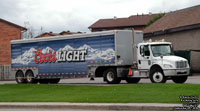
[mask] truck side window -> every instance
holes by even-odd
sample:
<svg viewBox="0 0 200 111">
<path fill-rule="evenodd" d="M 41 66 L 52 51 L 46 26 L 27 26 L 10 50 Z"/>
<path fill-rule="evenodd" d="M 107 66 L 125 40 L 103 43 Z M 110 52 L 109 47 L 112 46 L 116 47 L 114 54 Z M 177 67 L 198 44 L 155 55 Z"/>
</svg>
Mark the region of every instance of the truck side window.
<svg viewBox="0 0 200 111">
<path fill-rule="evenodd" d="M 140 54 L 143 56 L 150 56 L 150 53 L 148 45 L 143 45 L 145 46 L 140 46 Z"/>
<path fill-rule="evenodd" d="M 150 56 L 150 53 L 148 45 L 145 45 L 144 48 L 144 56 Z"/>
</svg>

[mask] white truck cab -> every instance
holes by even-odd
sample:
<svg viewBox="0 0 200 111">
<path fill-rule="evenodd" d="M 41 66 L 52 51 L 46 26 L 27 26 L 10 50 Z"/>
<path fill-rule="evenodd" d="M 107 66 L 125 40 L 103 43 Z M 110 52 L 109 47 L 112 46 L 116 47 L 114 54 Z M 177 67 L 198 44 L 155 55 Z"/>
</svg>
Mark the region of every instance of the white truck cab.
<svg viewBox="0 0 200 111">
<path fill-rule="evenodd" d="M 186 81 L 189 74 L 189 65 L 187 60 L 181 57 L 175 56 L 173 52 L 172 46 L 170 42 L 141 42 L 143 43 L 138 43 L 137 48 L 137 68 L 132 68 L 132 70 L 133 74 L 129 74 L 133 76 L 131 77 L 138 78 L 146 78 L 144 77 L 150 78 L 150 80 L 154 83 L 164 83 L 167 81 L 165 80 L 171 79 L 176 83 L 183 83 Z"/>
</svg>

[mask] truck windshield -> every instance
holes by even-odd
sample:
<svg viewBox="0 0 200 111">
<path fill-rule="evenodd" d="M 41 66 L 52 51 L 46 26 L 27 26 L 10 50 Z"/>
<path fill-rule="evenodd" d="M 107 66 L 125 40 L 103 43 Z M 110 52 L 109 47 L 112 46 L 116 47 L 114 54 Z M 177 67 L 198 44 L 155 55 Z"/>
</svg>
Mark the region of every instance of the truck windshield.
<svg viewBox="0 0 200 111">
<path fill-rule="evenodd" d="M 158 45 L 151 45 L 152 52 L 154 57 L 161 56 L 166 56 L 173 55 L 173 52 L 170 44 L 160 44 Z"/>
</svg>

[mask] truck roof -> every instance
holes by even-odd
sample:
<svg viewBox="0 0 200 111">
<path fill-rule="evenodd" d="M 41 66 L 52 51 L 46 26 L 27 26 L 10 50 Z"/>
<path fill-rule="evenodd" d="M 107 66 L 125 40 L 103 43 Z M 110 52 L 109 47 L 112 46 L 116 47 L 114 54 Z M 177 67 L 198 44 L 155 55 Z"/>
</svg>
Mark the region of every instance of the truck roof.
<svg viewBox="0 0 200 111">
<path fill-rule="evenodd" d="M 81 34 L 65 35 L 60 36 L 56 36 L 41 38 L 23 39 L 25 40 L 12 40 L 11 43 L 12 44 L 29 43 L 34 42 L 46 41 L 61 40 L 69 39 L 82 38 L 90 37 L 99 36 L 108 35 L 112 35 L 118 32 L 132 32 L 132 30 L 113 30 L 111 31 L 94 32 Z M 141 31 L 134 31 L 137 32 L 143 32 Z"/>
<path fill-rule="evenodd" d="M 172 44 L 169 42 L 143 42 L 139 44 L 146 45 L 151 45 L 164 44 Z"/>
</svg>

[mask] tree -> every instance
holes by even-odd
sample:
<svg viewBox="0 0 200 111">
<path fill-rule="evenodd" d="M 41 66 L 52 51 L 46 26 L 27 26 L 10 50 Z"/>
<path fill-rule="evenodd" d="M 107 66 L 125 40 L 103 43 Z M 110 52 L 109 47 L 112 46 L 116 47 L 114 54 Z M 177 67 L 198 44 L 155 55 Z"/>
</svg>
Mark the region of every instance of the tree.
<svg viewBox="0 0 200 111">
<path fill-rule="evenodd" d="M 152 24 L 156 21 L 161 18 L 165 15 L 165 13 L 161 13 L 159 14 L 147 22 L 146 27 L 147 27 Z"/>
<path fill-rule="evenodd" d="M 33 25 L 32 27 L 28 21 L 26 21 L 24 22 L 25 28 L 28 30 L 22 34 L 22 39 L 27 39 L 34 38 L 33 34 L 34 36 L 34 30 Z"/>
</svg>

